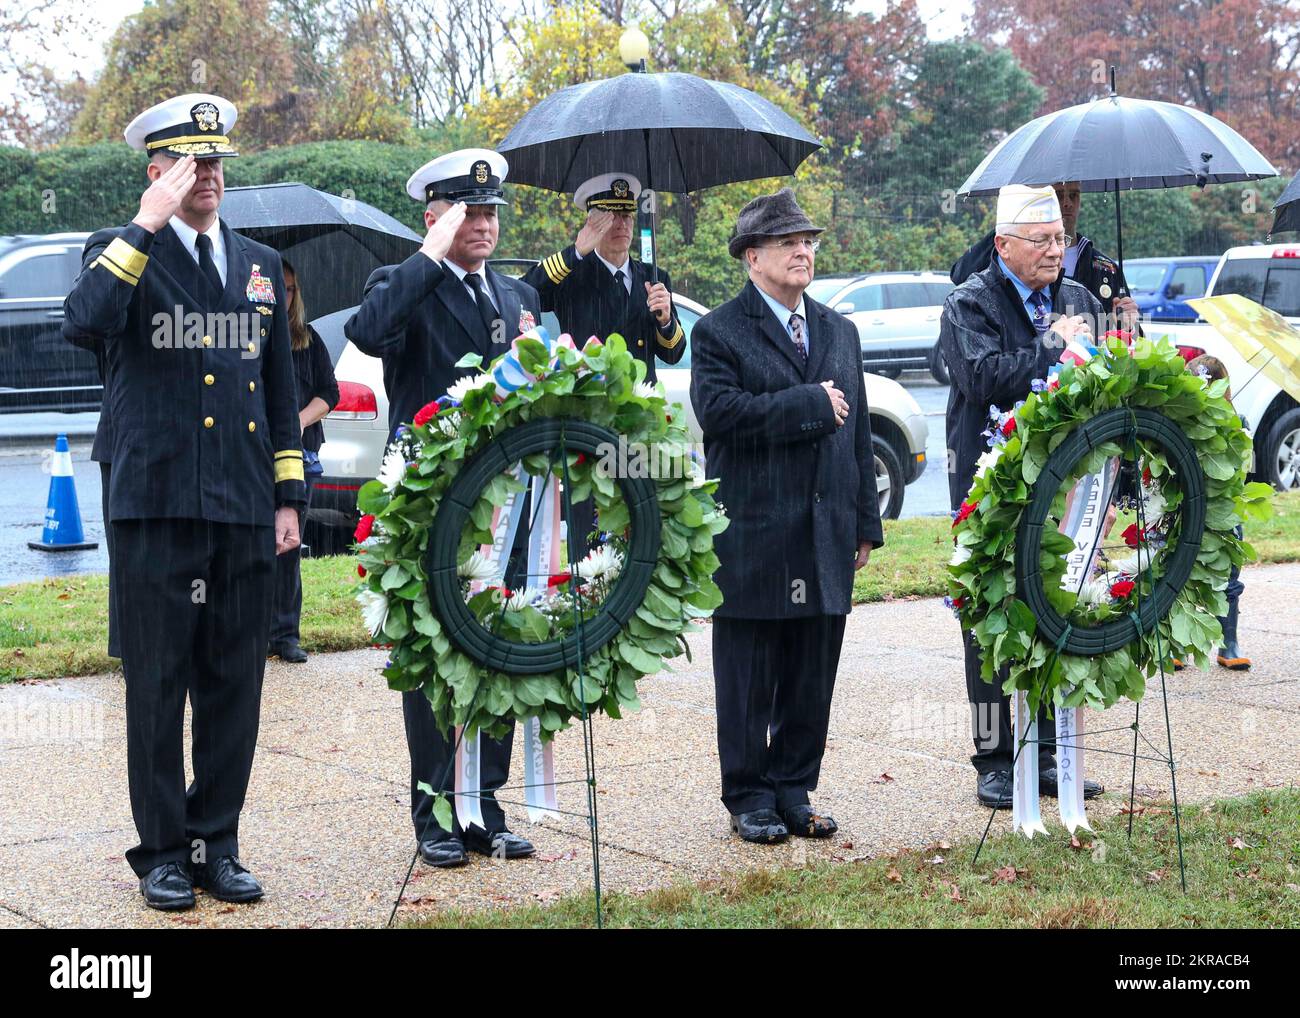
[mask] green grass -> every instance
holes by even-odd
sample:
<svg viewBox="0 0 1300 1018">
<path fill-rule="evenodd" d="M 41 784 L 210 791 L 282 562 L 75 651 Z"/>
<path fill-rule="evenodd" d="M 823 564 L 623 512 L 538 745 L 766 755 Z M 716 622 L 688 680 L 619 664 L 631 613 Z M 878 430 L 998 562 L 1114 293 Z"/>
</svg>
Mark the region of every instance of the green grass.
<svg viewBox="0 0 1300 1018">
<path fill-rule="evenodd" d="M 1290 789 L 1184 808 L 1181 816 L 1189 892 L 1181 893 L 1172 813 L 1165 806 L 1141 805 L 1128 842 L 1126 815 L 1100 823 L 1096 835 L 1084 831 L 1074 844 L 1060 827 L 1047 839 L 1004 834 L 989 841 L 976 868 L 971 865 L 976 842 L 946 844 L 858 861 L 817 863 L 801 869 L 761 870 L 699 884 L 682 883 L 643 894 L 606 893 L 603 897 L 605 925 L 632 928 L 685 928 L 852 927 L 1191 928 L 1294 927 L 1300 923 L 1300 790 Z M 410 924 L 424 928 L 546 928 L 592 926 L 595 900 L 590 891 L 548 904 L 481 912 L 443 912 Z"/>
<path fill-rule="evenodd" d="M 0 587 L 0 682 L 93 674 L 114 669 L 118 665 L 106 652 L 107 608 L 107 576 L 82 575 Z M 951 552 L 951 528 L 947 518 L 920 517 L 885 522 L 886 545 L 872 554 L 871 561 L 855 578 L 854 599 L 857 603 L 944 595 L 946 564 Z M 349 650 L 368 646 L 370 642 L 351 593 L 356 581 L 355 558 L 345 556 L 305 560 L 302 565 L 304 593 L 302 640 L 307 652 Z M 1300 492 L 1275 496 L 1275 516 L 1267 523 L 1250 525 L 1245 538 L 1256 547 L 1260 563 L 1300 561 Z"/>
</svg>

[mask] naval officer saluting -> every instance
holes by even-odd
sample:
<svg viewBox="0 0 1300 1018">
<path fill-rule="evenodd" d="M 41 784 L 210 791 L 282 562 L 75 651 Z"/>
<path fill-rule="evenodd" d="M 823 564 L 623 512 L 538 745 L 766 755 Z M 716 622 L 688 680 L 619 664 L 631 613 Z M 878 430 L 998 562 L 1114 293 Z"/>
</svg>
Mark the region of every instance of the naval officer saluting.
<svg viewBox="0 0 1300 1018">
<path fill-rule="evenodd" d="M 495 272 L 485 263 L 495 249 L 499 234 L 497 207 L 507 204 L 502 186 L 508 170 L 506 158 L 488 149 L 466 149 L 440 156 L 421 167 L 408 179 L 407 194 L 426 205 L 424 219 L 428 232 L 420 250 L 400 264 L 377 269 L 367 281 L 362 305 L 344 327 L 345 334 L 363 352 L 381 358 L 389 406 L 390 442 L 401 425 L 409 425 L 420 408 L 444 395 L 456 378 L 477 373 L 456 364 L 467 353 L 480 353 L 484 365 L 508 349 L 509 342 L 538 323 L 541 313 L 536 292 L 530 285 Z M 508 779 L 514 728 L 500 740 L 482 736 L 480 808 L 486 827 L 462 830 L 457 819 L 448 833 L 432 817 L 433 799 L 417 787 L 423 783 L 440 790 L 455 746 L 437 726 L 425 692 L 418 690 L 401 693 L 411 767 L 410 780 L 412 817 L 421 856 L 430 866 L 453 867 L 467 863 L 466 849 L 507 859 L 532 855 L 533 844 L 507 830 L 504 813 L 493 795 Z"/>
<path fill-rule="evenodd" d="M 303 467 L 280 255 L 230 230 L 217 216 L 224 189 L 222 159 L 237 155 L 226 134 L 237 118 L 233 104 L 215 95 L 189 94 L 160 103 L 136 117 L 124 132 L 128 145 L 148 155 L 148 186 L 132 223 L 96 232 L 86 244 L 81 273 L 65 303 L 64 337 L 102 349 L 112 446 L 109 503 L 113 541 L 111 583 L 126 689 L 128 775 L 132 812 L 141 843 L 126 852 L 148 906 L 168 910 L 191 907 L 196 886 L 223 901 L 247 902 L 261 897 L 263 888 L 239 862 L 238 825 L 254 754 L 271 608 L 274 556 L 298 545 L 297 508 L 304 500 Z M 193 709 L 192 784 L 185 788 L 183 724 L 187 692 Z"/>
</svg>

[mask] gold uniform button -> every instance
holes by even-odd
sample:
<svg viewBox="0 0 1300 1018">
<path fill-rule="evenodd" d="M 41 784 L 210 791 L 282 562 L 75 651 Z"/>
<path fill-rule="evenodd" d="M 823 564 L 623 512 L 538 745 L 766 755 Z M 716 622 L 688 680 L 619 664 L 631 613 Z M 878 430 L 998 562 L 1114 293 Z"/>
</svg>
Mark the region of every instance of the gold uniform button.
<svg viewBox="0 0 1300 1018">
<path fill-rule="evenodd" d="M 644 340 L 638 340 L 638 347 L 644 347 L 645 343 Z"/>
<path fill-rule="evenodd" d="M 204 336 L 202 342 L 205 347 L 211 347 L 213 343 L 212 336 Z"/>
<path fill-rule="evenodd" d="M 256 352 L 256 343 L 250 342 L 248 346 L 248 351 L 251 355 Z"/>
<path fill-rule="evenodd" d="M 213 374 L 208 374 L 204 376 L 204 381 L 206 385 L 213 385 L 215 381 Z"/>
<path fill-rule="evenodd" d="M 255 432 L 256 428 L 255 422 L 249 421 L 248 428 L 249 432 Z"/>
<path fill-rule="evenodd" d="M 255 382 L 251 381 L 248 384 L 249 391 L 254 393 L 255 389 Z"/>
<path fill-rule="evenodd" d="M 263 328 L 260 331 L 261 336 L 265 337 L 267 334 L 267 329 Z"/>
<path fill-rule="evenodd" d="M 212 428 L 214 425 L 214 420 L 211 416 L 204 418 L 204 424 L 205 428 Z"/>
</svg>

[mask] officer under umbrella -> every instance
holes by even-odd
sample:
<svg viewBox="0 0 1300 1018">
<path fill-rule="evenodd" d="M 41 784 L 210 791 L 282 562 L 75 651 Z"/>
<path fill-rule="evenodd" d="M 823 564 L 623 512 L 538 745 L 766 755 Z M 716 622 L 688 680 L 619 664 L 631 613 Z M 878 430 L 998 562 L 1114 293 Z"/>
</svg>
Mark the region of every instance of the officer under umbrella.
<svg viewBox="0 0 1300 1018">
<path fill-rule="evenodd" d="M 256 743 L 276 555 L 299 544 L 297 509 L 304 501 L 303 467 L 280 255 L 234 232 L 217 216 L 225 185 L 221 159 L 238 155 L 227 134 L 237 118 L 234 105 L 215 95 L 189 94 L 160 103 L 136 117 L 124 132 L 128 145 L 148 155 L 148 186 L 132 223 L 96 232 L 86 244 L 81 273 L 65 303 L 64 337 L 104 351 L 106 408 L 112 419 L 109 512 L 113 534 L 110 582 L 126 686 L 128 773 L 132 811 L 141 843 L 126 852 L 148 906 L 169 911 L 193 906 L 195 886 L 224 901 L 247 902 L 262 897 L 261 884 L 239 863 L 238 826 Z M 186 790 L 182 726 L 187 692 L 193 712 L 193 783 Z"/>
<path fill-rule="evenodd" d="M 407 194 L 426 205 L 425 222 L 428 231 L 420 250 L 398 265 L 378 268 L 367 282 L 361 306 L 345 326 L 345 334 L 362 352 L 382 358 L 386 391 L 390 402 L 390 442 L 413 420 L 417 411 L 445 394 L 454 381 L 476 371 L 455 366 L 465 354 L 478 353 L 486 365 L 519 334 L 535 326 L 541 314 L 537 293 L 529 284 L 494 272 L 486 263 L 496 247 L 499 228 L 496 207 L 507 204 L 502 185 L 509 167 L 504 157 L 488 149 L 466 149 L 440 156 L 421 167 L 408 179 Z M 455 744 L 438 728 L 424 691 L 403 691 L 402 701 L 411 767 L 412 817 L 421 856 L 430 866 L 453 867 L 467 863 L 466 849 L 507 859 L 533 855 L 533 844 L 506 829 L 505 816 L 493 793 L 508 780 L 514 729 L 499 741 L 483 735 L 481 743 L 481 809 L 486 828 L 443 830 L 432 817 L 433 799 L 417 787 L 445 788 Z"/>
</svg>

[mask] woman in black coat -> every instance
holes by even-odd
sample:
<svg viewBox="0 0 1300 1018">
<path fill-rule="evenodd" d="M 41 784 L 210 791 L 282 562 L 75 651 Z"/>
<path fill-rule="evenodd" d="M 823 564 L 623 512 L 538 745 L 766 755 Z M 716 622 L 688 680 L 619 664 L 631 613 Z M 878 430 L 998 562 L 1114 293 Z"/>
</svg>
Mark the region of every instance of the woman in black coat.
<svg viewBox="0 0 1300 1018">
<path fill-rule="evenodd" d="M 338 402 L 339 392 L 328 350 L 314 329 L 306 322 L 302 293 L 295 272 L 288 262 L 283 262 L 294 372 L 298 396 L 307 498 L 299 519 L 300 534 L 304 525 L 314 480 L 322 471 L 318 454 L 323 441 L 322 420 Z M 302 663 L 308 659 L 298 643 L 302 596 L 299 548 L 277 556 L 277 571 L 269 651 L 268 656 L 277 656 L 287 662 Z"/>
</svg>

